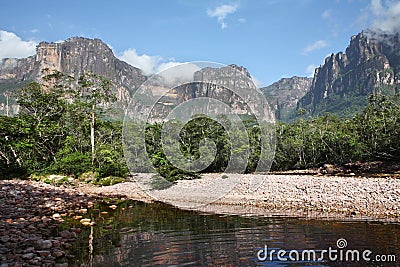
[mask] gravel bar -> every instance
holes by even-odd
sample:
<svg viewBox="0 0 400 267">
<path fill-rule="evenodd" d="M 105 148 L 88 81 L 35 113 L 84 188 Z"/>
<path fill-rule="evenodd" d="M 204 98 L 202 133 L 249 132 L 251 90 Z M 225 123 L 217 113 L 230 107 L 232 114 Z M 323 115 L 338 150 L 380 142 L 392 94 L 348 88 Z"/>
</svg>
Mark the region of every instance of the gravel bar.
<svg viewBox="0 0 400 267">
<path fill-rule="evenodd" d="M 127 182 L 111 186 L 101 187 L 91 187 L 85 188 L 86 192 L 94 193 L 113 194 L 118 193 L 133 199 L 152 200 L 159 200 L 173 203 L 187 196 L 192 197 L 194 204 L 197 200 L 191 189 L 205 187 L 217 181 L 217 186 L 226 181 L 232 180 L 236 182 L 236 186 L 211 204 L 203 206 L 197 206 L 191 209 L 209 212 L 234 214 L 275 215 L 328 218 L 378 219 L 383 220 L 400 221 L 400 179 L 389 178 L 343 177 L 335 176 L 295 175 L 227 174 L 228 178 L 220 180 L 221 174 L 204 174 L 201 179 L 191 180 L 182 180 L 164 192 L 163 198 L 156 199 L 151 191 L 144 190 L 135 182 Z M 263 180 L 262 184 L 256 188 L 251 187 L 251 183 L 254 179 Z M 145 177 L 149 174 L 138 174 L 139 177 Z"/>
</svg>

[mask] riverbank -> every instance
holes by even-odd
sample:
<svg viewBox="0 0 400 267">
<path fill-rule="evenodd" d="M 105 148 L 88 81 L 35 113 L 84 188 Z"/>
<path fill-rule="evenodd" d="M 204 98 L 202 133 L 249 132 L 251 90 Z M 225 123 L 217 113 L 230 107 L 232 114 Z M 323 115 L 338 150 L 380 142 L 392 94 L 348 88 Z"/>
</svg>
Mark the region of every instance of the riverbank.
<svg viewBox="0 0 400 267">
<path fill-rule="evenodd" d="M 74 255 L 68 255 L 68 250 L 80 232 L 81 228 L 59 228 L 66 218 L 80 221 L 81 227 L 87 227 L 94 223 L 87 215 L 88 210 L 108 198 L 114 199 L 115 203 L 121 199 L 131 199 L 148 202 L 162 200 L 172 203 L 179 203 L 183 199 L 195 202 L 203 196 L 196 188 L 206 188 L 205 192 L 216 185 L 221 189 L 226 184 L 235 184 L 235 188 L 208 205 L 187 207 L 202 212 L 265 216 L 297 216 L 309 218 L 349 220 L 370 219 L 396 222 L 400 221 L 400 179 L 392 178 L 374 178 L 296 175 L 247 175 L 231 174 L 225 176 L 218 174 L 206 174 L 199 180 L 183 180 L 165 190 L 159 190 L 163 199 L 155 199 L 152 191 L 145 192 L 146 188 L 141 187 L 135 182 L 126 182 L 110 186 L 96 186 L 82 185 L 75 187 L 57 187 L 39 182 L 14 180 L 0 182 L 0 257 L 1 267 L 12 266 L 26 266 L 23 264 L 64 267 L 68 266 L 67 262 L 73 260 Z M 149 179 L 150 174 L 137 174 L 136 179 Z M 255 180 L 264 182 L 256 188 L 252 187 Z M 117 205 L 110 205 L 112 210 Z"/>
<path fill-rule="evenodd" d="M 325 218 L 351 218 L 358 219 L 369 218 L 386 220 L 400 221 L 400 179 L 388 177 L 383 178 L 347 177 L 308 175 L 264 175 L 242 174 L 229 174 L 227 179 L 222 179 L 220 174 L 204 174 L 201 179 L 193 180 L 182 180 L 170 188 L 162 190 L 163 194 L 156 195 L 151 191 L 144 192 L 146 188 L 141 187 L 135 182 L 129 182 L 103 187 L 89 187 L 82 188 L 85 192 L 95 194 L 122 194 L 129 198 L 148 201 L 155 200 L 160 200 L 172 203 L 179 203 L 184 197 L 187 202 L 187 197 L 195 202 L 197 197 L 201 197 L 194 188 L 206 188 L 210 185 L 221 187 L 225 182 L 234 181 L 235 187 L 229 192 L 210 204 L 203 206 L 193 206 L 197 210 L 207 212 L 235 214 L 274 215 L 295 216 Z M 264 182 L 256 188 L 250 186 L 255 180 Z M 148 174 L 137 174 L 141 179 Z M 163 198 L 153 199 L 158 196 Z"/>
<path fill-rule="evenodd" d="M 105 196 L 97 194 L 83 193 L 79 189 L 67 188 L 60 188 L 40 182 L 16 180 L 0 180 L 0 267 L 16 266 L 45 266 L 68 267 L 68 260 L 73 260 L 75 256 L 68 254 L 68 250 L 76 240 L 77 236 L 81 232 L 81 228 L 73 228 L 59 229 L 61 225 L 67 217 L 80 222 L 82 227 L 93 225 L 87 210 L 92 208 L 98 203 L 102 202 Z M 115 200 L 122 198 L 124 196 L 116 195 Z"/>
</svg>

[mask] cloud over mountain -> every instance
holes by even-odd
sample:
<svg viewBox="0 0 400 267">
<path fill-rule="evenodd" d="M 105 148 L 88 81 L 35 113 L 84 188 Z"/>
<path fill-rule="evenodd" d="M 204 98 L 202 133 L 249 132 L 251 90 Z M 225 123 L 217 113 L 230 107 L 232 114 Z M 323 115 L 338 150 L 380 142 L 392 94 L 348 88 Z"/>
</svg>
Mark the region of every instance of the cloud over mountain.
<svg viewBox="0 0 400 267">
<path fill-rule="evenodd" d="M 13 33 L 8 31 L 0 30 L 0 59 L 5 58 L 22 58 L 34 55 L 36 51 L 36 47 L 37 43 L 34 41 L 23 41 L 20 37 Z"/>
<path fill-rule="evenodd" d="M 372 30 L 378 30 L 382 31 L 395 33 L 396 32 L 400 32 L 400 1 L 390 1 L 372 0 L 370 6 L 372 12 L 374 17 L 374 21 L 372 23 Z"/>
</svg>

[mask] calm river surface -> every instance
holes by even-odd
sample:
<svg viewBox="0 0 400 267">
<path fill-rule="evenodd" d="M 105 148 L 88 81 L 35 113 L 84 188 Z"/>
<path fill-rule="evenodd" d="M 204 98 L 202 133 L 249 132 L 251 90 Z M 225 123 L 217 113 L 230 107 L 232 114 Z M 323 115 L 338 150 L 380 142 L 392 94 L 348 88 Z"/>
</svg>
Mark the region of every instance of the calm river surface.
<svg viewBox="0 0 400 267">
<path fill-rule="evenodd" d="M 93 209 L 89 215 L 98 225 L 84 227 L 73 221 L 67 221 L 64 227 L 80 227 L 82 231 L 69 253 L 77 256 L 69 261 L 70 266 L 127 266 L 400 266 L 400 224 L 368 221 L 344 221 L 320 220 L 284 217 L 250 217 L 202 214 L 192 211 L 185 211 L 160 203 L 123 202 L 118 204 L 118 208 L 114 210 L 104 204 Z M 361 259 L 363 252 L 370 261 L 345 261 L 347 252 L 348 259 L 352 259 L 347 250 L 357 250 Z M 322 261 L 317 261 L 323 250 L 328 250 L 331 246 L 331 255 L 325 254 Z M 384 259 L 392 261 L 385 263 L 374 261 L 377 254 Z M 279 257 L 288 261 L 279 261 L 277 253 L 280 249 L 285 250 Z M 311 250 L 315 251 L 317 259 L 313 260 Z M 336 254 L 337 261 L 329 261 L 329 257 L 333 258 Z M 393 257 L 389 255 L 395 255 L 397 261 L 393 263 Z M 339 260 L 342 252 L 343 261 Z"/>
</svg>

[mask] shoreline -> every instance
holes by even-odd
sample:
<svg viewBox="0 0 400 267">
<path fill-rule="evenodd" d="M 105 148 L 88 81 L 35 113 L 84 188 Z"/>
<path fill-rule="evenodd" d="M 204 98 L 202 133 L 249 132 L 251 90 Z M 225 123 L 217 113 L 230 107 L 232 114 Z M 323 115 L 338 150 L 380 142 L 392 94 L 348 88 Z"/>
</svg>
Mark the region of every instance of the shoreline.
<svg viewBox="0 0 400 267">
<path fill-rule="evenodd" d="M 294 216 L 307 218 L 381 220 L 400 222 L 400 179 L 394 178 L 325 176 L 304 174 L 293 174 L 289 175 L 275 174 L 270 175 L 252 174 L 229 174 L 229 179 L 236 179 L 237 184 L 231 191 L 209 204 L 205 205 L 191 206 L 190 200 L 188 206 L 183 205 L 178 207 L 183 209 L 196 210 L 201 212 L 263 216 Z M 152 197 L 152 193 L 148 194 L 135 182 L 126 182 L 110 186 L 96 187 L 88 186 L 83 188 L 84 192 L 94 194 L 120 194 L 134 200 L 145 201 L 162 201 L 173 205 L 182 201 L 184 195 L 192 195 L 192 188 L 205 187 L 213 183 L 219 186 L 225 180 L 218 180 L 221 174 L 204 174 L 201 179 L 189 180 L 180 180 L 172 188 L 177 187 L 176 190 L 163 190 L 169 194 L 161 194 L 162 199 Z M 251 190 L 251 180 L 260 176 L 265 180 L 256 190 Z M 149 174 L 138 174 L 139 177 Z"/>
<path fill-rule="evenodd" d="M 228 178 L 221 179 L 221 174 L 205 174 L 201 179 L 180 181 L 175 185 L 165 190 L 161 190 L 164 196 L 171 202 L 182 200 L 185 194 L 191 196 L 192 189 L 196 187 L 206 187 L 215 183 L 219 185 L 225 182 L 238 181 L 234 189 L 211 204 L 194 207 L 181 207 L 182 209 L 193 210 L 202 214 L 218 214 L 267 217 L 289 217 L 305 219 L 352 221 L 366 220 L 399 223 L 400 216 L 400 179 L 392 178 L 368 178 L 302 175 L 291 175 L 229 174 Z M 67 253 L 83 227 L 92 225 L 88 210 L 110 198 L 113 204 L 127 199 L 145 202 L 154 202 L 158 200 L 151 197 L 140 188 L 136 182 L 126 182 L 108 186 L 79 185 L 75 188 L 71 186 L 63 186 L 59 187 L 39 182 L 23 180 L 0 180 L 0 266 L 24 266 L 24 264 L 66 267 L 75 256 Z M 61 231 L 60 226 L 64 221 L 63 217 L 78 221 L 82 228 L 68 228 Z M 250 185 L 254 178 L 263 178 L 265 182 L 253 191 Z M 137 174 L 137 178 L 142 178 L 152 174 Z M 116 209 L 117 205 L 109 205 L 109 208 Z"/>
</svg>

